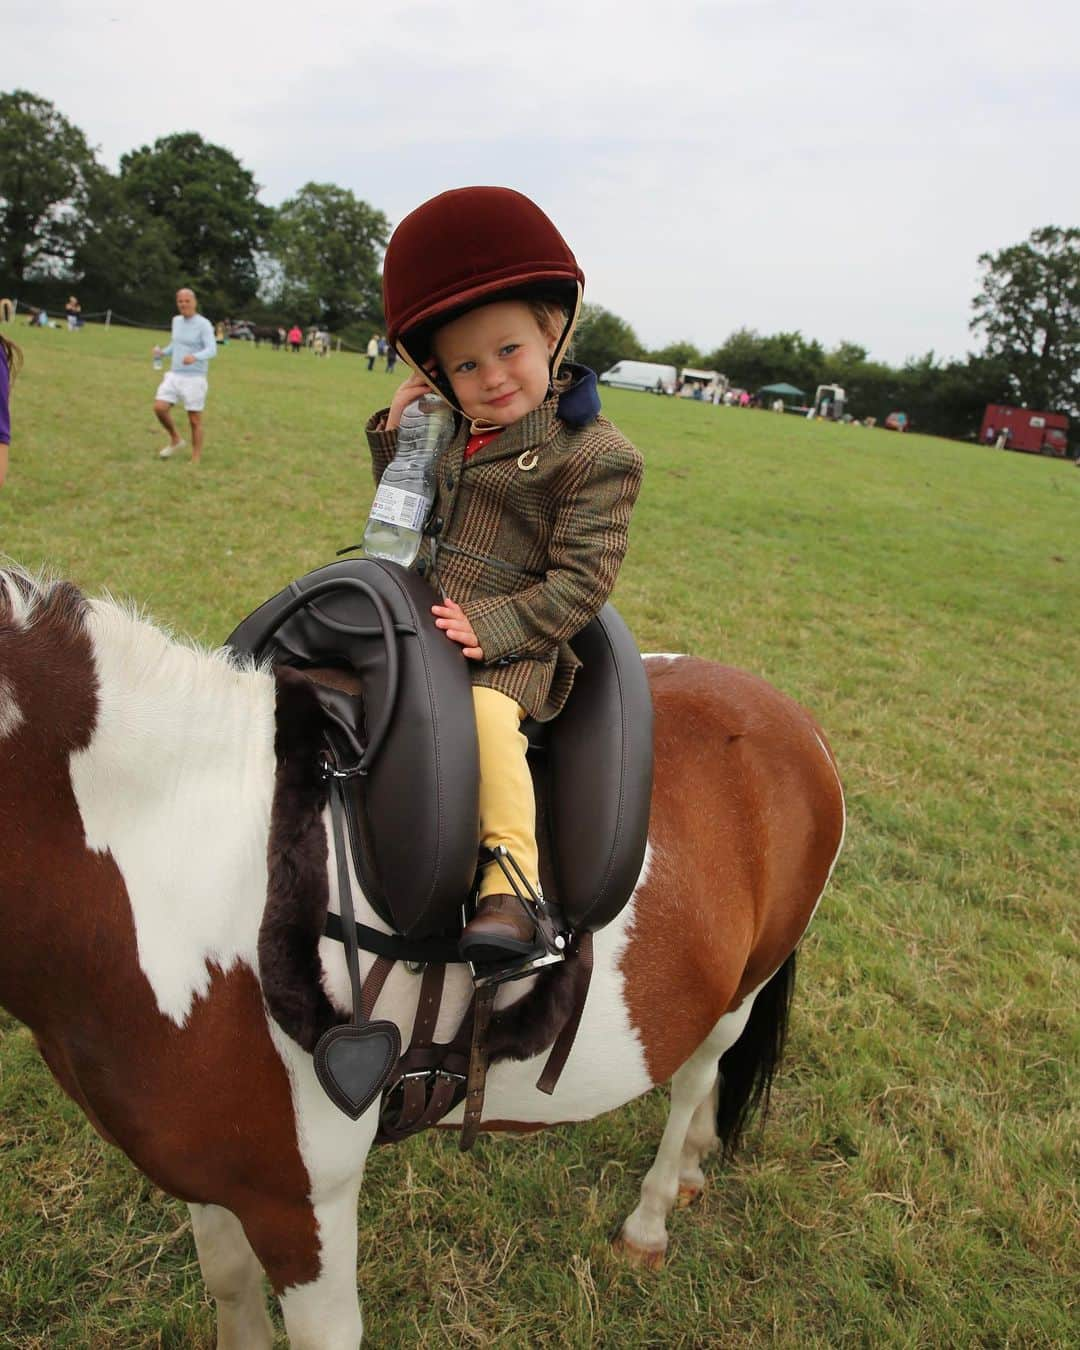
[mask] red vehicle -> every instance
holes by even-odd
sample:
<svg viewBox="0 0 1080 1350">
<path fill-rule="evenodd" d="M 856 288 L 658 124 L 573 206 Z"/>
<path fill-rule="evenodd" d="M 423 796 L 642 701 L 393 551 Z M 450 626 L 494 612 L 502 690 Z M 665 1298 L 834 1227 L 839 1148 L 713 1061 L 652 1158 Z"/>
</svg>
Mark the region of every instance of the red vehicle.
<svg viewBox="0 0 1080 1350">
<path fill-rule="evenodd" d="M 1069 423 L 1066 415 L 1004 405 L 987 405 L 980 430 L 980 443 L 1006 449 L 1062 457 L 1066 457 Z"/>
</svg>

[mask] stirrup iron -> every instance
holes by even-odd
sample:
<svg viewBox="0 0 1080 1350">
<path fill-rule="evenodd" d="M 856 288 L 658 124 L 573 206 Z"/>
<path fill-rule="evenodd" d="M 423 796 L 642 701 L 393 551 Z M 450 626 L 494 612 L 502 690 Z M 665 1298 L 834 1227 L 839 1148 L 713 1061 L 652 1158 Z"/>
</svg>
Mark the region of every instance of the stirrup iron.
<svg viewBox="0 0 1080 1350">
<path fill-rule="evenodd" d="M 568 934 L 561 930 L 558 913 L 544 898 L 539 888 L 534 889 L 509 849 L 500 844 L 489 850 L 491 857 L 499 866 L 511 891 L 536 929 L 541 942 L 550 956 L 565 956 L 568 946 Z"/>
<path fill-rule="evenodd" d="M 506 962 L 476 964 L 467 962 L 474 984 L 477 989 L 526 977 L 544 968 L 564 961 L 569 953 L 570 935 L 564 928 L 559 911 L 545 900 L 539 888 L 534 889 L 511 852 L 504 844 L 491 849 L 481 848 L 483 864 L 498 863 L 509 889 L 536 930 L 537 940 L 534 950 L 519 958 L 508 957 Z M 468 916 L 463 908 L 462 924 L 467 923 Z"/>
</svg>

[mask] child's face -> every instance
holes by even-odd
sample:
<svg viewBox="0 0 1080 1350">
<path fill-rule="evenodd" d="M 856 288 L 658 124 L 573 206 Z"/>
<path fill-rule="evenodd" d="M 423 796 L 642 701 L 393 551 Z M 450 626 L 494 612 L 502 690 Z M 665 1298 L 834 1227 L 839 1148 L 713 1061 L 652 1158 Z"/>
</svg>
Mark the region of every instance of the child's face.
<svg viewBox="0 0 1080 1350">
<path fill-rule="evenodd" d="M 434 337 L 433 348 L 439 366 L 449 379 L 459 406 L 469 419 L 483 419 L 499 426 L 507 426 L 541 405 L 549 390 L 549 363 L 556 341 L 545 334 L 526 303 L 514 300 L 498 301 L 469 312 L 441 328 Z"/>
</svg>

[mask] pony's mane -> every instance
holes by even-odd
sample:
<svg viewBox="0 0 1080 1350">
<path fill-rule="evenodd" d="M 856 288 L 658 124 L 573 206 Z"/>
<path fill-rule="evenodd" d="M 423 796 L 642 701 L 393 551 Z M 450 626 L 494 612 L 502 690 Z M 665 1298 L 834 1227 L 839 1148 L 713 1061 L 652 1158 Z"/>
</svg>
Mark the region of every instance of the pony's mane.
<svg viewBox="0 0 1080 1350">
<path fill-rule="evenodd" d="M 85 596 L 72 583 L 52 577 L 43 569 L 35 574 L 15 564 L 0 568 L 0 625 L 25 630 L 44 623 L 57 624 L 70 631 L 81 631 L 85 625 L 88 603 Z"/>
<path fill-rule="evenodd" d="M 156 621 L 133 601 L 115 597 L 106 591 L 100 598 L 89 599 L 73 583 L 53 577 L 43 570 L 35 574 L 15 564 L 0 568 L 0 626 L 26 632 L 49 625 L 70 633 L 86 633 L 92 619 L 96 631 L 129 656 L 132 671 L 148 676 L 161 673 L 163 663 L 196 682 L 264 669 L 264 665 L 248 657 L 240 657 L 223 648 L 210 649 Z"/>
</svg>

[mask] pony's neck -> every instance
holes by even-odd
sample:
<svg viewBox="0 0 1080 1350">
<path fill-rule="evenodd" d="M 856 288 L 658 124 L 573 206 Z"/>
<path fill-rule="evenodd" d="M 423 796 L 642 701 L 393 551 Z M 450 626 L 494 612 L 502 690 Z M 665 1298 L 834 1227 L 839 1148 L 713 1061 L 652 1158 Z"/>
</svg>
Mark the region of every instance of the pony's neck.
<svg viewBox="0 0 1080 1350">
<path fill-rule="evenodd" d="M 86 623 L 93 644 L 98 685 L 98 713 L 93 740 L 86 754 L 99 760 L 102 773 L 118 776 L 135 790 L 141 781 L 155 787 L 167 780 L 177 792 L 211 774 L 217 777 L 230 771 L 246 780 L 255 774 L 261 784 L 272 775 L 274 683 L 266 673 L 236 668 L 221 654 L 178 641 L 160 629 L 108 601 L 92 601 Z"/>
<path fill-rule="evenodd" d="M 86 625 L 93 647 L 98 686 L 97 720 L 88 746 L 71 757 L 71 780 L 88 848 L 110 856 L 123 879 L 134 922 L 140 967 L 152 986 L 161 1011 L 183 1024 L 194 997 L 207 993 L 213 966 L 227 972 L 238 959 L 256 968 L 256 938 L 266 891 L 266 847 L 274 774 L 274 684 L 266 673 L 235 668 L 224 656 L 185 645 L 109 602 L 90 602 Z"/>
</svg>

